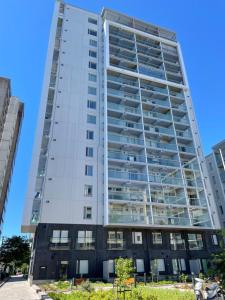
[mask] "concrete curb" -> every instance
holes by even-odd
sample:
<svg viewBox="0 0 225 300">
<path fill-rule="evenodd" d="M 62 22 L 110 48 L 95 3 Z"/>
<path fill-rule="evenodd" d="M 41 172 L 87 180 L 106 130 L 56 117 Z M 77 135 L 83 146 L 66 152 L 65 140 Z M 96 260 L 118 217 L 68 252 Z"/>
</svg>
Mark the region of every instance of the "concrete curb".
<svg viewBox="0 0 225 300">
<path fill-rule="evenodd" d="M 9 281 L 10 277 L 7 277 L 7 278 L 3 280 L 0 284 L 0 288 L 7 282 Z"/>
<path fill-rule="evenodd" d="M 33 285 L 31 286 L 34 291 L 36 292 L 39 299 L 40 300 L 54 300 L 48 296 L 45 292 L 41 290 L 39 286 L 35 285 Z"/>
</svg>

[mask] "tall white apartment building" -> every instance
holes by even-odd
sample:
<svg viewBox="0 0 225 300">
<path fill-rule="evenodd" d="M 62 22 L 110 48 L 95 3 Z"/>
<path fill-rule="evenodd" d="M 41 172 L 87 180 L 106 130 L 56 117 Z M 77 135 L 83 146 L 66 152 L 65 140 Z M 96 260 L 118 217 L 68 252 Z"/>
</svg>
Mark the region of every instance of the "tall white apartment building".
<svg viewBox="0 0 225 300">
<path fill-rule="evenodd" d="M 225 228 L 225 140 L 222 140 L 222 141 L 218 143 L 212 147 L 212 153 L 206 156 L 206 160 L 209 176 L 210 181 L 213 194 L 215 200 L 215 204 L 217 208 L 217 212 L 219 217 L 220 225 L 223 228 Z"/>
<path fill-rule="evenodd" d="M 206 271 L 210 252 L 218 250 L 217 238 L 213 230 L 219 226 L 217 215 L 214 208 L 193 107 L 181 52 L 175 33 L 105 8 L 100 15 L 89 12 L 61 2 L 56 2 L 50 36 L 40 111 L 22 228 L 23 232 L 34 233 L 33 253 L 30 272 L 34 280 L 73 277 L 109 278 L 114 275 L 114 259 L 120 256 L 133 258 L 137 274 L 153 272 L 161 275 Z"/>
</svg>

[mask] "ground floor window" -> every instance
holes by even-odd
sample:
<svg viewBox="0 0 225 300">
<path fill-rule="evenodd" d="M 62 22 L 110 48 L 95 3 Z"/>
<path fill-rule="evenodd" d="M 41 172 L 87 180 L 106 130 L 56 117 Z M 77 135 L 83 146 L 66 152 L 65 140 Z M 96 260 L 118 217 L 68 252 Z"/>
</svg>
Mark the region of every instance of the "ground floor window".
<svg viewBox="0 0 225 300">
<path fill-rule="evenodd" d="M 144 259 L 136 259 L 135 262 L 136 272 L 139 273 L 143 273 L 145 271 L 144 268 Z"/>
<path fill-rule="evenodd" d="M 151 261 L 151 271 L 152 273 L 157 275 L 158 274 L 160 273 L 158 272 L 165 272 L 165 263 L 164 259 L 154 259 L 152 260 Z"/>
<path fill-rule="evenodd" d="M 181 258 L 179 259 L 172 259 L 173 273 L 175 275 L 180 273 L 186 271 L 186 266 L 185 259 Z"/>
<path fill-rule="evenodd" d="M 88 273 L 89 265 L 88 260 L 77 260 L 77 266 L 76 270 L 77 270 L 76 272 L 77 274 L 82 276 L 83 275 L 89 274 Z"/>
</svg>

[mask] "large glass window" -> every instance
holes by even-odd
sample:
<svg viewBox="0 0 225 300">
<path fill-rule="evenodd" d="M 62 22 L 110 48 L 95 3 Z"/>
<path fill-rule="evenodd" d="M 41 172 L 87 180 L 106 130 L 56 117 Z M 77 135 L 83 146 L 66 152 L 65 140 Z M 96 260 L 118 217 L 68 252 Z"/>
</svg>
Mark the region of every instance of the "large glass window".
<svg viewBox="0 0 225 300">
<path fill-rule="evenodd" d="M 164 259 L 154 259 L 152 260 L 151 261 L 151 272 L 156 275 L 160 273 L 158 272 L 165 272 L 165 263 Z"/>
<path fill-rule="evenodd" d="M 90 100 L 88 100 L 87 103 L 87 107 L 91 109 L 96 109 L 96 101 Z"/>
<path fill-rule="evenodd" d="M 97 80 L 97 75 L 90 73 L 88 75 L 88 80 L 94 82 L 98 81 Z"/>
<path fill-rule="evenodd" d="M 97 25 L 97 20 L 90 17 L 88 18 L 88 22 L 92 24 Z"/>
<path fill-rule="evenodd" d="M 95 47 L 97 47 L 97 41 L 95 40 L 90 39 L 89 41 L 89 45 Z"/>
<path fill-rule="evenodd" d="M 85 165 L 85 175 L 88 176 L 93 176 L 93 166 L 89 165 Z"/>
<path fill-rule="evenodd" d="M 97 36 L 97 31 L 96 30 L 88 29 L 88 34 L 93 36 Z"/>
<path fill-rule="evenodd" d="M 171 249 L 174 250 L 184 250 L 185 248 L 185 241 L 182 237 L 180 233 L 170 233 L 170 241 Z"/>
<path fill-rule="evenodd" d="M 77 274 L 82 275 L 84 275 L 88 274 L 88 260 L 78 260 L 77 263 Z"/>
<path fill-rule="evenodd" d="M 77 238 L 77 249 L 82 250 L 90 250 L 94 249 L 94 241 L 92 237 L 92 231 L 78 231 Z"/>
<path fill-rule="evenodd" d="M 135 263 L 136 265 L 136 272 L 139 272 L 137 273 L 142 272 L 140 273 L 144 272 L 144 259 L 136 259 Z"/>
<path fill-rule="evenodd" d="M 87 130 L 86 133 L 86 139 L 91 140 L 95 139 L 94 138 L 94 131 Z"/>
<path fill-rule="evenodd" d="M 173 273 L 175 275 L 183 272 L 186 271 L 186 266 L 185 259 L 181 258 L 179 259 L 172 259 Z"/>
<path fill-rule="evenodd" d="M 124 246 L 123 233 L 122 231 L 108 231 L 108 238 L 107 242 L 108 244 L 108 248 L 112 250 L 115 249 L 115 250 L 118 249 L 123 249 Z"/>
<path fill-rule="evenodd" d="M 202 236 L 201 234 L 188 234 L 188 238 L 189 248 L 191 250 L 199 250 L 203 249 L 203 245 Z"/>
<path fill-rule="evenodd" d="M 93 157 L 93 156 L 94 150 L 93 152 L 93 147 L 86 147 L 86 157 Z"/>
<path fill-rule="evenodd" d="M 89 85 L 88 90 L 88 94 L 91 95 L 96 95 L 97 93 L 97 89 L 94 87 L 90 87 Z"/>
<path fill-rule="evenodd" d="M 88 113 L 87 118 L 87 123 L 92 124 L 96 124 L 96 116 L 93 115 L 89 115 Z"/>
<path fill-rule="evenodd" d="M 54 243 L 68 243 L 68 230 L 53 230 L 52 235 L 51 242 Z"/>
</svg>

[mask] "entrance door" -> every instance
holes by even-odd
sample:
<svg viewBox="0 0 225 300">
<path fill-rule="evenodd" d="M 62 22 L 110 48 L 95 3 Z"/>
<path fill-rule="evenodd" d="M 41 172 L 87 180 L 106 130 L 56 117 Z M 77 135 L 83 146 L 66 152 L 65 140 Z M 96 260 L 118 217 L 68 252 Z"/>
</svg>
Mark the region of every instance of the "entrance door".
<svg viewBox="0 0 225 300">
<path fill-rule="evenodd" d="M 192 259 L 194 260 L 189 260 L 190 268 L 191 273 L 194 273 L 196 275 L 200 273 L 201 267 L 200 259 Z"/>
<path fill-rule="evenodd" d="M 47 266 L 40 266 L 39 269 L 39 278 L 40 280 L 47 279 Z"/>
<path fill-rule="evenodd" d="M 68 276 L 68 261 L 61 261 L 60 264 L 59 274 L 59 278 L 63 280 L 66 280 Z"/>
</svg>

